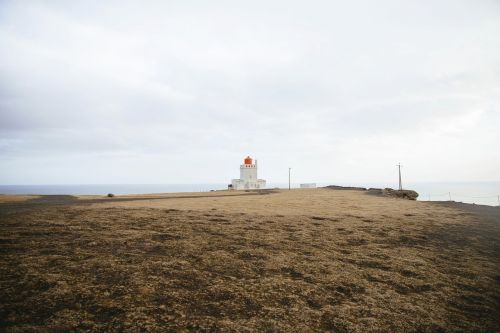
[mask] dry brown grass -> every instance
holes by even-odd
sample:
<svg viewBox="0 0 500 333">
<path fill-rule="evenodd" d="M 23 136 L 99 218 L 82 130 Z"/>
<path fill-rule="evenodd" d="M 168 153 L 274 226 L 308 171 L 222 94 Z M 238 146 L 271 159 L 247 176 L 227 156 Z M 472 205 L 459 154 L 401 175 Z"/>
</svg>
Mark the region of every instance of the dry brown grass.
<svg viewBox="0 0 500 333">
<path fill-rule="evenodd" d="M 29 200 L 34 199 L 39 197 L 40 196 L 30 195 L 12 195 L 0 194 L 0 203 L 13 202 L 17 202 Z"/>
<path fill-rule="evenodd" d="M 431 203 L 416 202 L 370 196 L 360 192 L 317 189 L 285 191 L 266 195 L 236 192 L 216 192 L 192 198 L 165 196 L 159 199 L 132 201 L 106 201 L 89 205 L 83 203 L 56 205 L 0 205 L 0 298 L 0 326 L 3 331 L 162 331 L 303 332 L 318 331 L 355 332 L 378 331 L 382 332 L 499 331 L 500 302 L 500 221 L 494 208 L 482 215 Z"/>
</svg>

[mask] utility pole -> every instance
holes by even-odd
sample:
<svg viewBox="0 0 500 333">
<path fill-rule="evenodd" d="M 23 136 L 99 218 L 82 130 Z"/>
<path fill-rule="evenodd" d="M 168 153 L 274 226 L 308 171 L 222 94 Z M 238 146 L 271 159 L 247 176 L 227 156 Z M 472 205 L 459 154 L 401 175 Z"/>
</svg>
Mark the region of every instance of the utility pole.
<svg viewBox="0 0 500 333">
<path fill-rule="evenodd" d="M 289 180 L 289 191 L 291 188 L 291 169 L 289 166 L 288 170 L 289 169 L 288 171 L 289 175 L 288 174 L 289 178 L 288 176 Z"/>
<path fill-rule="evenodd" d="M 398 163 L 399 179 L 399 190 L 400 190 L 404 189 L 402 187 L 401 172 L 401 167 L 400 163 Z"/>
</svg>

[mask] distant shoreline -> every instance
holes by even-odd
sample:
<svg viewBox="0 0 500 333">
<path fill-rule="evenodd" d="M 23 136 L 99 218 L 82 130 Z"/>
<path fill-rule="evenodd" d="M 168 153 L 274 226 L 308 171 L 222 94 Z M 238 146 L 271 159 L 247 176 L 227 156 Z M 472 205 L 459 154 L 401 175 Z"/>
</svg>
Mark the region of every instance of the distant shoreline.
<svg viewBox="0 0 500 333">
<path fill-rule="evenodd" d="M 181 192 L 147 193 L 123 194 L 114 195 L 111 198 L 101 194 L 81 195 L 53 194 L 0 194 L 0 206 L 11 205 L 26 207 L 49 205 L 79 205 L 110 202 L 119 202 L 151 200 L 182 199 L 189 199 L 213 197 L 241 196 L 254 195 L 270 194 L 274 191 L 289 191 L 284 188 L 280 189 L 244 190 L 237 191 L 219 190 L 200 192 Z M 426 202 L 470 211 L 479 212 L 482 208 L 489 209 L 500 212 L 500 206 L 478 204 L 455 201 L 435 201 L 419 200 L 419 202 Z M 378 193 L 374 193 L 374 190 L 381 190 L 379 189 L 369 189 L 357 187 L 350 187 L 336 186 L 333 190 L 346 191 L 356 191 L 363 192 L 367 195 L 372 195 L 383 196 Z M 292 191 L 307 191 L 313 189 L 305 189 L 293 188 Z M 321 188 L 329 188 L 327 187 L 318 187 Z"/>
<path fill-rule="evenodd" d="M 118 195 L 133 195 L 167 193 L 203 193 L 212 190 L 227 190 L 227 183 L 207 183 L 205 184 L 105 184 L 41 185 L 0 185 L 0 193 L 8 195 L 104 195 L 111 193 Z M 489 182 L 437 182 L 403 183 L 403 188 L 415 190 L 419 194 L 418 201 L 448 201 L 452 201 L 483 205 L 497 206 L 500 193 L 500 182 L 491 181 Z M 318 187 L 328 186 L 333 184 L 345 187 L 384 188 L 398 188 L 396 183 L 354 183 L 332 182 L 317 182 Z M 271 183 L 266 188 L 289 188 L 287 183 Z M 299 183 L 292 183 L 292 188 L 299 188 Z"/>
</svg>

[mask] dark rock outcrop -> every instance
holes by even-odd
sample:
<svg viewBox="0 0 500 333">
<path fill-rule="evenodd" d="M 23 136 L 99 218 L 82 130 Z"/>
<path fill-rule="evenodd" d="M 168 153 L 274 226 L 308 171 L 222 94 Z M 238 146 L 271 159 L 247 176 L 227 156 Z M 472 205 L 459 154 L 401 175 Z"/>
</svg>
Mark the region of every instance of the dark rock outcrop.
<svg viewBox="0 0 500 333">
<path fill-rule="evenodd" d="M 393 197 L 398 198 L 410 200 L 416 200 L 419 195 L 416 191 L 410 190 L 396 190 L 389 188 L 379 189 L 381 188 L 371 188 L 367 189 L 362 187 L 347 187 L 335 185 L 330 185 L 325 187 L 326 188 L 336 190 L 348 190 L 365 191 L 367 194 L 379 196 Z"/>
<path fill-rule="evenodd" d="M 366 191 L 367 189 L 363 187 L 354 187 L 333 185 L 328 185 L 330 186 L 326 186 L 326 188 L 337 190 L 353 190 L 362 191 Z"/>
<path fill-rule="evenodd" d="M 389 188 L 384 188 L 386 189 L 382 190 L 382 195 L 385 196 L 398 198 L 412 200 L 416 200 L 419 195 L 416 191 L 410 190 L 396 190 Z"/>
</svg>

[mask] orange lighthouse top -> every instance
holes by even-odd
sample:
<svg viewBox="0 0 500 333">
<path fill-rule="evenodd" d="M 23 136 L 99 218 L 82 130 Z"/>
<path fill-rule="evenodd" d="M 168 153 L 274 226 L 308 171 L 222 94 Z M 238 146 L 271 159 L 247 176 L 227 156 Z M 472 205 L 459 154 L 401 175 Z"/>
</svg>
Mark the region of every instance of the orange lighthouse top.
<svg viewBox="0 0 500 333">
<path fill-rule="evenodd" d="M 249 165 L 253 164 L 252 163 L 252 158 L 249 156 L 247 156 L 244 160 L 244 164 Z"/>
</svg>

